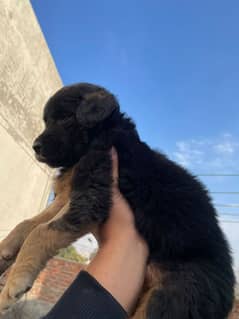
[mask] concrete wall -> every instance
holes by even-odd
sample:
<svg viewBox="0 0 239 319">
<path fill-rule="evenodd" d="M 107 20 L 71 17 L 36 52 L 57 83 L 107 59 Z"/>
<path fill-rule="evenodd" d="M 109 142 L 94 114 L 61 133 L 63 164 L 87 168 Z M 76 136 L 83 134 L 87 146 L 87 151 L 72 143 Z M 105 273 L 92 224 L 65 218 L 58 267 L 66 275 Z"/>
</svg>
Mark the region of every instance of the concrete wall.
<svg viewBox="0 0 239 319">
<path fill-rule="evenodd" d="M 35 214 L 45 207 L 49 193 L 50 183 L 50 172 L 46 167 L 35 160 L 31 146 L 34 139 L 42 129 L 42 111 L 44 104 L 51 94 L 62 86 L 61 81 L 31 6 L 29 0 L 0 0 L 0 240 L 20 221 Z"/>
</svg>

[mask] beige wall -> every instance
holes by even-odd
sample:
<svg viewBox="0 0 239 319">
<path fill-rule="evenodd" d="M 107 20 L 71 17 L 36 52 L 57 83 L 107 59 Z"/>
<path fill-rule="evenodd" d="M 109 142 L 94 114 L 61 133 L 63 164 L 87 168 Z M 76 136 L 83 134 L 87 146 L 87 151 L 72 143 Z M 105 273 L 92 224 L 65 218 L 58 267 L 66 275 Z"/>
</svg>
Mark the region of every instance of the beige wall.
<svg viewBox="0 0 239 319">
<path fill-rule="evenodd" d="M 0 0 L 0 240 L 20 221 L 33 215 L 45 207 L 50 189 L 50 172 L 46 167 L 35 160 L 31 146 L 34 139 L 42 129 L 42 109 L 48 97 L 62 85 L 61 81 L 29 1 L 25 0 Z"/>
</svg>

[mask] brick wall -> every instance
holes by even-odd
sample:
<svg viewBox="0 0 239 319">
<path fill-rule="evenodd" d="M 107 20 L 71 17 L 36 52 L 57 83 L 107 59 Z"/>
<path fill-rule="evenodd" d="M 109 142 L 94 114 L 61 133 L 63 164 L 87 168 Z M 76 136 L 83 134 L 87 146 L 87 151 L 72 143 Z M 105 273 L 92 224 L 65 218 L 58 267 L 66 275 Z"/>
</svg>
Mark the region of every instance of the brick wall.
<svg viewBox="0 0 239 319">
<path fill-rule="evenodd" d="M 64 292 L 70 285 L 73 281 L 77 275 L 84 266 L 76 262 L 69 261 L 59 258 L 55 257 L 48 262 L 47 266 L 40 274 L 35 282 L 33 287 L 28 294 L 31 298 L 36 298 L 49 303 L 55 304 L 57 300 L 61 297 Z"/>
</svg>

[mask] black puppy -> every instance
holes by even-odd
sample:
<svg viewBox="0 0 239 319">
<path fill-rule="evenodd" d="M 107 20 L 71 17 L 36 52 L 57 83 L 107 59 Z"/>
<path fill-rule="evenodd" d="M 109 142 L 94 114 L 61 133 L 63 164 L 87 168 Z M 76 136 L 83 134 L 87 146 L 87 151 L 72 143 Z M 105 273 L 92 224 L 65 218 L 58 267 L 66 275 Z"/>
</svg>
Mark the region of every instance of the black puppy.
<svg viewBox="0 0 239 319">
<path fill-rule="evenodd" d="M 228 244 L 218 224 L 216 213 L 206 190 L 200 182 L 183 168 L 152 149 L 141 141 L 133 122 L 120 111 L 118 103 L 114 96 L 101 87 L 89 84 L 78 84 L 60 89 L 48 102 L 44 111 L 45 130 L 36 140 L 33 146 L 39 160 L 53 167 L 72 168 L 75 164 L 69 210 L 61 219 L 51 222 L 51 228 L 75 233 L 90 224 L 101 224 L 107 219 L 111 203 L 111 163 L 109 151 L 112 146 L 116 147 L 119 158 L 119 185 L 121 191 L 128 201 L 134 213 L 136 226 L 139 232 L 147 242 L 150 250 L 149 262 L 159 271 L 150 288 L 150 292 L 145 299 L 144 311 L 136 312 L 134 318 L 163 319 L 225 319 L 232 307 L 234 280 L 231 257 Z"/>
<path fill-rule="evenodd" d="M 70 167 L 79 162 L 79 170 L 76 170 L 72 187 L 70 210 L 63 220 L 71 229 L 76 230 L 88 223 L 104 223 L 110 209 L 111 169 L 109 150 L 114 144 L 119 154 L 119 183 L 121 191 L 128 201 L 134 213 L 136 226 L 139 232 L 146 240 L 150 249 L 150 263 L 157 265 L 161 273 L 160 282 L 156 283 L 147 305 L 146 318 L 199 319 L 225 319 L 232 308 L 234 279 L 231 258 L 228 245 L 218 224 L 216 213 L 207 192 L 200 182 L 184 169 L 152 149 L 141 141 L 132 121 L 119 111 L 119 105 L 114 97 L 102 88 L 88 84 L 79 84 L 61 89 L 47 103 L 44 114 L 46 129 L 33 145 L 39 159 L 54 167 Z"/>
</svg>

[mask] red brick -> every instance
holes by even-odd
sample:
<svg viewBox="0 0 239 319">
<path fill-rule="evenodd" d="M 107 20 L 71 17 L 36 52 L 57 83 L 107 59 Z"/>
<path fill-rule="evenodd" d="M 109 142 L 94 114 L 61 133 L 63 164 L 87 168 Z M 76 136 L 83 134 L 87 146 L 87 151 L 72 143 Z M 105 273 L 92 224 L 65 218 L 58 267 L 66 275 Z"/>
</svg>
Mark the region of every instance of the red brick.
<svg viewBox="0 0 239 319">
<path fill-rule="evenodd" d="M 47 264 L 45 268 L 39 275 L 35 282 L 33 287 L 29 293 L 32 296 L 41 300 L 45 301 L 49 303 L 56 303 L 58 300 L 73 281 L 80 271 L 84 266 L 78 263 L 58 258 L 52 258 Z"/>
</svg>

